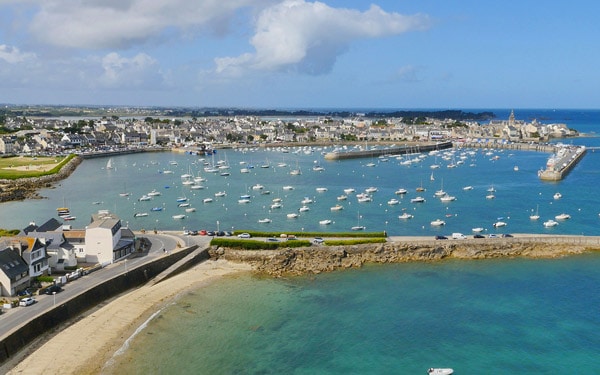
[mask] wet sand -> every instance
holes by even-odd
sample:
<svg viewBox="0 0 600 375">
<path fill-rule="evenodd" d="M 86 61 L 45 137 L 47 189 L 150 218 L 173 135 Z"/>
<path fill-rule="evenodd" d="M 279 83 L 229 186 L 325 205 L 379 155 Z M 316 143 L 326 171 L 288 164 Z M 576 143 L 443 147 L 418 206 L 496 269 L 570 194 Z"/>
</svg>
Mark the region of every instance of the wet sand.
<svg viewBox="0 0 600 375">
<path fill-rule="evenodd" d="M 238 272 L 250 271 L 252 267 L 246 264 L 234 263 L 223 260 L 204 262 L 185 272 L 154 285 L 150 283 L 123 295 L 110 302 L 105 306 L 91 313 L 62 331 L 47 341 L 12 369 L 8 374 L 40 374 L 44 373 L 57 374 L 99 374 L 104 366 L 123 345 L 128 338 L 154 313 L 174 300 L 183 293 L 194 288 L 206 286 L 224 276 Z"/>
</svg>

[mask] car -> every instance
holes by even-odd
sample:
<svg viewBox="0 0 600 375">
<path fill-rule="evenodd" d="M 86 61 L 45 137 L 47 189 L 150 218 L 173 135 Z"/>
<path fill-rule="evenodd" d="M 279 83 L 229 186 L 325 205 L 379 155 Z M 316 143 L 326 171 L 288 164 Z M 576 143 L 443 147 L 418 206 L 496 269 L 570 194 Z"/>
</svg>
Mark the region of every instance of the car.
<svg viewBox="0 0 600 375">
<path fill-rule="evenodd" d="M 280 241 L 276 238 L 270 237 L 271 238 L 267 238 L 266 241 L 269 242 L 278 242 Z"/>
<path fill-rule="evenodd" d="M 502 237 L 505 238 L 511 238 L 514 237 L 510 234 L 502 234 Z"/>
<path fill-rule="evenodd" d="M 321 244 L 324 243 L 324 239 L 321 237 L 316 237 L 313 239 L 313 243 L 317 244 Z"/>
<path fill-rule="evenodd" d="M 28 297 L 21 299 L 19 302 L 19 306 L 28 306 L 33 304 L 36 302 L 34 298 L 30 297 Z"/>
<path fill-rule="evenodd" d="M 219 231 L 215 232 L 216 236 L 225 236 L 225 232 L 223 231 Z"/>
<path fill-rule="evenodd" d="M 213 231 L 207 231 L 207 236 L 215 236 L 215 232 Z"/>
<path fill-rule="evenodd" d="M 485 236 L 480 234 L 477 234 L 473 235 L 473 238 L 479 239 L 480 238 L 485 238 Z"/>
<path fill-rule="evenodd" d="M 248 233 L 240 233 L 242 234 L 238 234 L 237 237 L 240 238 L 251 238 L 251 235 Z"/>
<path fill-rule="evenodd" d="M 17 293 L 18 296 L 21 297 L 30 297 L 32 294 L 31 290 L 28 288 L 23 290 L 22 290 Z"/>
<path fill-rule="evenodd" d="M 436 235 L 435 238 L 437 240 L 447 240 L 448 238 L 446 236 L 440 235 Z"/>
<path fill-rule="evenodd" d="M 62 288 L 60 286 L 56 285 L 51 285 L 45 289 L 44 293 L 48 295 L 52 295 L 52 294 L 61 292 L 62 290 Z"/>
<path fill-rule="evenodd" d="M 204 230 L 200 230 L 199 233 L 199 235 L 204 236 L 208 235 L 207 234 L 207 231 L 203 229 Z"/>
<path fill-rule="evenodd" d="M 497 238 L 500 237 L 496 234 L 490 234 L 489 233 L 488 238 Z"/>
</svg>

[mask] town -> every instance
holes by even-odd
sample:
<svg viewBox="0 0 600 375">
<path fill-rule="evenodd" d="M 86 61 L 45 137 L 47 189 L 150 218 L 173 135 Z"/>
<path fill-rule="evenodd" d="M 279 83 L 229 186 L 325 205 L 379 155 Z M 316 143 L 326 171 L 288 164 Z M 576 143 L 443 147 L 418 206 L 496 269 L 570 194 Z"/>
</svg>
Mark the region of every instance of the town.
<svg viewBox="0 0 600 375">
<path fill-rule="evenodd" d="M 183 147 L 218 148 L 254 145 L 260 146 L 284 143 L 297 144 L 333 144 L 359 142 L 387 143 L 408 142 L 425 142 L 445 140 L 484 140 L 496 142 L 545 142 L 552 138 L 572 137 L 579 134 L 565 124 L 543 124 L 535 119 L 530 122 L 516 119 L 513 112 L 508 119 L 490 119 L 485 122 L 465 119 L 441 118 L 446 113 L 427 113 L 435 117 L 368 117 L 362 113 L 347 114 L 350 117 L 336 117 L 325 115 L 265 117 L 241 115 L 210 116 L 210 111 L 205 117 L 175 117 L 166 112 L 149 112 L 154 116 L 144 116 L 145 112 L 140 112 L 129 118 L 112 115 L 66 118 L 16 115 L 8 111 L 0 119 L 3 132 L 0 136 L 0 153 L 6 155 L 56 155 L 70 153 L 100 152 L 126 148 L 165 147 Z"/>
</svg>

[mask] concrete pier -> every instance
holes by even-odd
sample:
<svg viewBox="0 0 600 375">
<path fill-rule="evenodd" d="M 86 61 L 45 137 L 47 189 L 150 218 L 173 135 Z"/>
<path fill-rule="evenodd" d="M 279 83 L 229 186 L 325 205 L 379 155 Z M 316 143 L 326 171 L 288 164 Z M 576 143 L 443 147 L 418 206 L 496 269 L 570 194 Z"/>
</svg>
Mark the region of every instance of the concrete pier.
<svg viewBox="0 0 600 375">
<path fill-rule="evenodd" d="M 541 180 L 550 181 L 558 181 L 564 178 L 573 167 L 579 162 L 586 152 L 585 146 L 580 146 L 578 147 L 562 147 L 548 159 L 547 165 L 545 170 L 541 170 L 538 174 Z"/>
<path fill-rule="evenodd" d="M 323 157 L 327 160 L 333 160 L 350 159 L 370 157 L 376 157 L 384 155 L 400 155 L 412 153 L 419 153 L 452 148 L 454 143 L 450 142 L 433 143 L 418 145 L 381 148 L 367 150 L 340 152 L 329 152 Z"/>
</svg>

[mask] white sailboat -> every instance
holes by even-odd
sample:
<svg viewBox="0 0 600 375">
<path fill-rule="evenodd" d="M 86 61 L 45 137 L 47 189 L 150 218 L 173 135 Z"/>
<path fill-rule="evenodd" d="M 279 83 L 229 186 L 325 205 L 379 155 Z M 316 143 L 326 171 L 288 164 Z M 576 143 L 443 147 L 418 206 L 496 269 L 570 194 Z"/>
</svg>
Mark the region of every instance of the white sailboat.
<svg viewBox="0 0 600 375">
<path fill-rule="evenodd" d="M 358 213 L 357 220 L 357 225 L 352 227 L 351 226 L 351 230 L 356 231 L 363 230 L 367 229 L 365 228 L 367 227 L 360 225 L 360 213 Z"/>
<path fill-rule="evenodd" d="M 538 220 L 540 218 L 539 213 L 539 203 L 536 207 L 536 211 L 535 214 L 530 215 L 530 217 L 528 217 L 532 220 Z"/>
<path fill-rule="evenodd" d="M 112 162 L 112 158 L 109 158 L 109 159 L 106 165 L 106 169 L 113 169 Z"/>
</svg>

